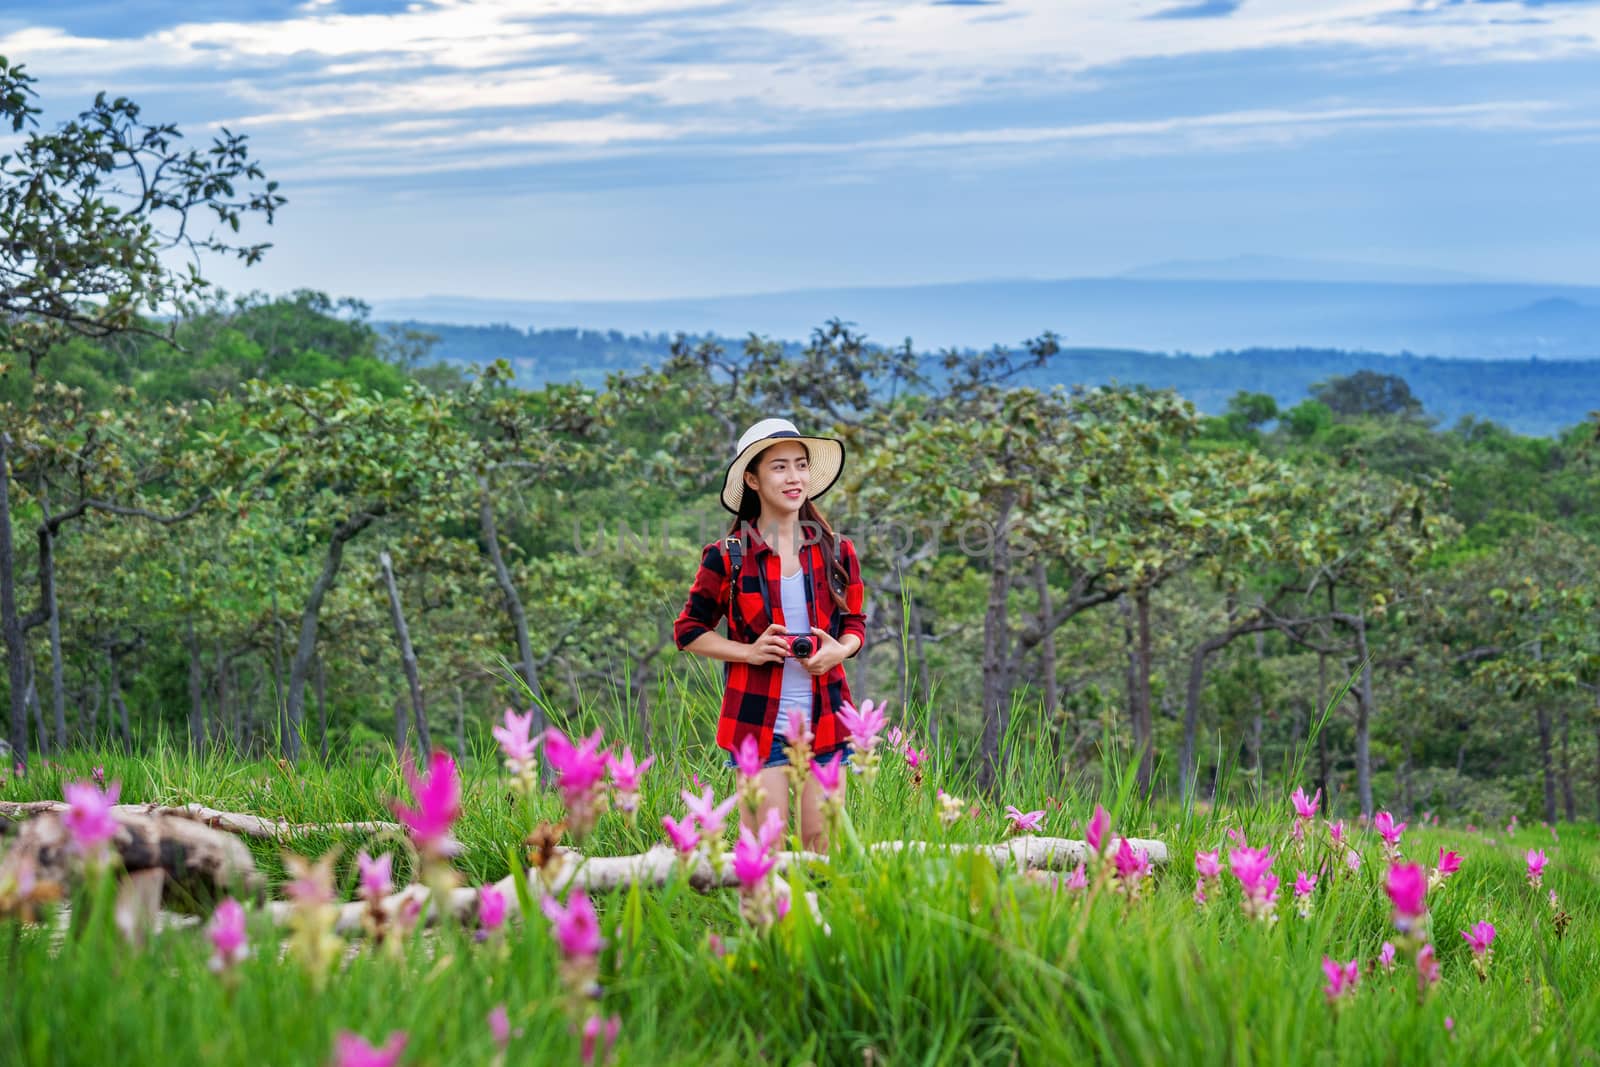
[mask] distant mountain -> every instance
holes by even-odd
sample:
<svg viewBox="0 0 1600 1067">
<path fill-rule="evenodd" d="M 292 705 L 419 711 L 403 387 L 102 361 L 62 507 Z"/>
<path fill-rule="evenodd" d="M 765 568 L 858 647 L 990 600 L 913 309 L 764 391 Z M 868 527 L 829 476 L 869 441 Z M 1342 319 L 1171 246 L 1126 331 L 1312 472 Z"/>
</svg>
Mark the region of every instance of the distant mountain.
<svg viewBox="0 0 1600 1067">
<path fill-rule="evenodd" d="M 1300 281 L 1417 283 L 1463 283 L 1493 281 L 1482 276 L 1436 268 L 1338 261 L 1306 260 L 1264 255 L 1240 255 L 1226 259 L 1165 261 L 1121 272 L 1117 277 L 1134 279 Z"/>
<path fill-rule="evenodd" d="M 443 296 L 374 302 L 374 317 L 477 325 L 506 324 L 519 328 L 578 327 L 636 334 L 680 331 L 741 338 L 752 332 L 778 339 L 805 339 L 814 328 L 835 317 L 854 323 L 876 341 L 895 345 L 908 337 L 922 350 L 1013 344 L 1051 329 L 1076 346 L 1128 348 L 1159 352 L 1198 352 L 1253 348 L 1311 348 L 1403 352 L 1467 359 L 1600 359 L 1600 287 L 1494 282 L 1474 283 L 1126 278 L 1039 281 L 1013 280 L 891 287 L 841 288 L 638 301 L 545 301 Z"/>
</svg>

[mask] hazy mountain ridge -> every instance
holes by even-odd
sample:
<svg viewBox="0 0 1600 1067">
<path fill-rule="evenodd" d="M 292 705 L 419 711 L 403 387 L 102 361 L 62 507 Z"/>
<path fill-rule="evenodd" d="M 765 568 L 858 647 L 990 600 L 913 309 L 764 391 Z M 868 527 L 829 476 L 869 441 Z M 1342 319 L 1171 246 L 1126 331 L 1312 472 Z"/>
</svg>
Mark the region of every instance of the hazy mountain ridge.
<svg viewBox="0 0 1600 1067">
<path fill-rule="evenodd" d="M 797 340 L 831 317 L 853 322 L 877 342 L 896 345 L 908 336 L 920 350 L 1013 344 L 1049 328 L 1073 346 L 1126 348 L 1152 352 L 1187 353 L 1256 348 L 1310 348 L 1412 353 L 1463 359 L 1523 359 L 1600 360 L 1600 287 L 1500 282 L 1463 283 L 1129 278 L 1010 280 L 888 287 L 857 287 L 634 301 L 539 301 L 446 296 L 374 301 L 374 317 L 475 325 L 506 323 L 520 327 L 575 327 L 652 334 L 677 331 L 733 337 L 755 334 Z"/>
</svg>

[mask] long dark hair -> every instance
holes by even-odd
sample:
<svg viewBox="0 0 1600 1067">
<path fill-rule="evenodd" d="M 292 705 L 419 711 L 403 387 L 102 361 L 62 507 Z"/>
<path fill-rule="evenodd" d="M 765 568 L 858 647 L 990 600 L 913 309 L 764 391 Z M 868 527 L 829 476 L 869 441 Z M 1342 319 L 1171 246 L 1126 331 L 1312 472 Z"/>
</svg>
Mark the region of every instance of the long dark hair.
<svg viewBox="0 0 1600 1067">
<path fill-rule="evenodd" d="M 827 586 L 838 611 L 847 611 L 846 595 L 849 577 L 838 552 L 838 535 L 809 497 L 802 505 L 798 516 L 801 522 L 814 524 L 823 551 Z M 761 505 L 760 496 L 745 485 L 738 512 L 730 526 L 727 536 L 740 536 L 745 525 L 754 526 L 760 516 Z M 743 473 L 756 474 L 756 469 L 767 450 L 765 449 L 750 460 Z M 809 449 L 800 441 L 809 464 Z"/>
</svg>

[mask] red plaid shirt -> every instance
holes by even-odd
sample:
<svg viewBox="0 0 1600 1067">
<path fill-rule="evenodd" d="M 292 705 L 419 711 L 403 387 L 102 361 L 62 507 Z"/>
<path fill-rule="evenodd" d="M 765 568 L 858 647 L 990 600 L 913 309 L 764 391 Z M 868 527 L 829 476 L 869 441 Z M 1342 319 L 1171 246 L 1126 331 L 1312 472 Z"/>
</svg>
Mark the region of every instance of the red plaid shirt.
<svg viewBox="0 0 1600 1067">
<path fill-rule="evenodd" d="M 783 663 L 752 665 L 732 661 L 724 664 L 726 685 L 718 725 L 716 744 L 732 753 L 748 735 L 756 737 L 763 759 L 771 751 L 782 683 Z M 758 567 L 764 569 L 769 590 L 781 588 L 781 559 L 754 531 L 743 552 L 734 616 L 727 619 L 727 638 L 752 644 L 774 620 L 792 633 L 809 632 L 809 624 L 785 621 L 780 596 L 769 606 L 763 603 Z M 801 545 L 802 569 L 809 568 L 814 580 L 805 582 L 813 623 L 839 639 L 851 633 L 864 643 L 863 585 L 855 549 L 848 539 L 838 539 L 838 555 L 847 575 L 846 610 L 840 612 L 828 588 L 821 544 Z M 714 631 L 719 620 L 729 613 L 729 558 L 722 540 L 706 545 L 685 605 L 674 625 L 675 642 L 680 650 L 706 632 Z M 836 714 L 851 698 L 842 664 L 821 676 L 813 676 L 813 751 L 820 755 L 842 748 L 848 738 Z"/>
</svg>

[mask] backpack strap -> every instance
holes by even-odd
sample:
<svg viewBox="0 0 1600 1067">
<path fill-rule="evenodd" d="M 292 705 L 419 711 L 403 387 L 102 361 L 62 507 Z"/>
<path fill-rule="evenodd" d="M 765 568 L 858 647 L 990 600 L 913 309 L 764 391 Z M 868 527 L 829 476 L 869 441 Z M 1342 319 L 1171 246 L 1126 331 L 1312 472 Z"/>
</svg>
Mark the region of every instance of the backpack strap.
<svg viewBox="0 0 1600 1067">
<path fill-rule="evenodd" d="M 724 539 L 723 550 L 728 563 L 729 599 L 727 613 L 730 624 L 730 637 L 736 602 L 737 584 L 742 566 L 742 542 L 738 536 L 729 536 Z"/>
</svg>

